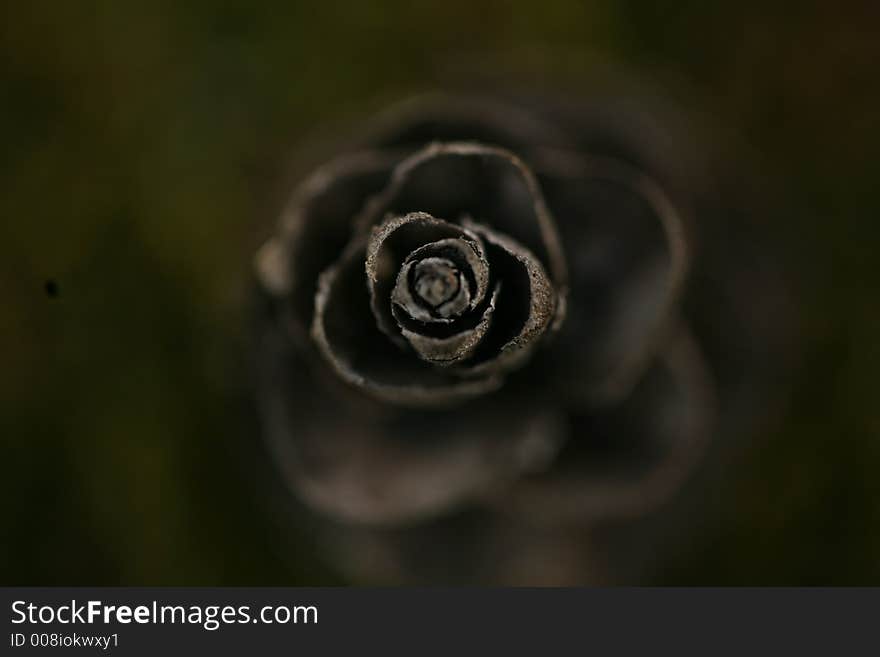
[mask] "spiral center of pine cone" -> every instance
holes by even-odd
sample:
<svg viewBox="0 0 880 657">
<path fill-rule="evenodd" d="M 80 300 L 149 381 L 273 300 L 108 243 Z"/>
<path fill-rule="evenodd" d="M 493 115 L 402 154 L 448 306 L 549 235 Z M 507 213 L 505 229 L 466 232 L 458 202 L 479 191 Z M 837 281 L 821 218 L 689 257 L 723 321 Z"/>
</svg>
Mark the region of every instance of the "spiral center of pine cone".
<svg viewBox="0 0 880 657">
<path fill-rule="evenodd" d="M 543 201 L 536 176 L 516 155 L 499 147 L 467 142 L 434 143 L 402 160 L 390 173 L 387 187 L 367 199 L 353 223 L 354 233 L 338 260 L 320 274 L 313 313 L 312 336 L 326 358 L 345 380 L 384 400 L 423 407 L 455 404 L 499 389 L 507 374 L 526 365 L 544 336 L 559 330 L 565 315 L 567 289 L 565 260 L 552 218 Z M 369 304 L 357 300 L 364 288 L 364 273 Z M 356 315 L 368 308 L 373 318 Z M 367 330 L 372 318 L 376 331 Z"/>
<path fill-rule="evenodd" d="M 460 287 L 460 273 L 453 263 L 443 258 L 426 258 L 418 263 L 414 269 L 414 276 L 413 289 L 416 295 L 431 308 L 436 309 L 441 316 L 448 317 L 451 309 L 441 307 L 454 298 Z"/>
</svg>

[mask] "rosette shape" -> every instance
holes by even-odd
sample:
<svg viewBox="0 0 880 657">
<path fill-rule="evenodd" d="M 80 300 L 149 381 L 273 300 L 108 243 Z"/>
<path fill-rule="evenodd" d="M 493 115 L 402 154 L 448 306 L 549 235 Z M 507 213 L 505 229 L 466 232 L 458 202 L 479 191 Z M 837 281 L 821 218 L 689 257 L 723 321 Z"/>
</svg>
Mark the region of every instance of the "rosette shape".
<svg viewBox="0 0 880 657">
<path fill-rule="evenodd" d="M 343 152 L 316 169 L 294 191 L 277 228 L 254 258 L 261 292 L 256 338 L 258 398 L 270 450 L 294 496 L 319 520 L 330 549 L 343 566 L 371 581 L 592 581 L 596 572 L 587 537 L 599 522 L 637 517 L 665 503 L 688 477 L 710 437 L 722 372 L 712 371 L 682 302 L 695 244 L 689 218 L 700 206 L 685 192 L 695 182 L 675 172 L 667 154 L 634 123 L 564 103 L 429 96 L 408 101 L 375 119 Z M 730 347 L 715 335 L 704 340 L 715 351 Z"/>
</svg>

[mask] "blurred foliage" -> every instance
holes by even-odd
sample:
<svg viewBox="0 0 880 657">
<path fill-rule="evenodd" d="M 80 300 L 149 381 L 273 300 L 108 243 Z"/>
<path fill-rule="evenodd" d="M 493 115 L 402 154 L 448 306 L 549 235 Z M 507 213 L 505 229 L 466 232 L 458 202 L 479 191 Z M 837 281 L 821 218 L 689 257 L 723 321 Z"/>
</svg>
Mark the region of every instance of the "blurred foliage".
<svg viewBox="0 0 880 657">
<path fill-rule="evenodd" d="M 259 440 L 247 407 L 243 341 L 246 322 L 243 300 L 252 250 L 276 211 L 285 157 L 320 122 L 414 87 L 427 89 L 442 79 L 447 59 L 474 51 L 513 70 L 542 68 L 574 73 L 608 61 L 621 63 L 748 142 L 779 174 L 803 214 L 774 223 L 803 274 L 805 347 L 792 409 L 781 432 L 765 437 L 730 466 L 731 480 L 715 491 L 717 512 L 660 580 L 669 583 L 880 583 L 880 430 L 875 400 L 880 359 L 877 250 L 880 166 L 878 10 L 870 3 L 676 2 L 390 2 L 113 1 L 64 3 L 33 0 L 4 4 L 0 32 L 0 208 L 3 257 L 0 261 L 0 477 L 0 581 L 4 584 L 283 584 L 339 582 L 303 530 L 293 529 L 259 484 Z M 49 278 L 59 286 L 57 298 L 45 294 Z"/>
</svg>

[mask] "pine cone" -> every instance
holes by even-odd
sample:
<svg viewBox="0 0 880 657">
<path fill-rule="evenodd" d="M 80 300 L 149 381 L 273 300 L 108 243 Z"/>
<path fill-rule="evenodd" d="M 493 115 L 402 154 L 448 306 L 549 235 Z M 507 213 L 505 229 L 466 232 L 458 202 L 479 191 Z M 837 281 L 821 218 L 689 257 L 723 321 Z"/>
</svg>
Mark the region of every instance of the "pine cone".
<svg viewBox="0 0 880 657">
<path fill-rule="evenodd" d="M 772 346 L 748 324 L 757 308 L 752 291 L 767 282 L 754 262 L 744 284 L 742 254 L 729 258 L 710 242 L 731 246 L 713 215 L 712 240 L 698 240 L 705 216 L 721 205 L 693 167 L 682 166 L 686 149 L 663 143 L 643 129 L 644 109 L 627 116 L 603 107 L 525 98 L 497 100 L 432 96 L 409 101 L 378 118 L 348 152 L 321 167 L 296 190 L 274 234 L 255 258 L 263 301 L 258 324 L 258 396 L 270 449 L 295 495 L 324 522 L 326 542 L 344 566 L 373 581 L 585 582 L 607 580 L 590 544 L 597 525 L 648 515 L 678 491 L 717 432 L 720 408 L 747 385 L 746 367 Z M 691 272 L 699 276 L 691 305 L 684 303 Z M 691 268 L 702 245 L 713 260 Z"/>
</svg>

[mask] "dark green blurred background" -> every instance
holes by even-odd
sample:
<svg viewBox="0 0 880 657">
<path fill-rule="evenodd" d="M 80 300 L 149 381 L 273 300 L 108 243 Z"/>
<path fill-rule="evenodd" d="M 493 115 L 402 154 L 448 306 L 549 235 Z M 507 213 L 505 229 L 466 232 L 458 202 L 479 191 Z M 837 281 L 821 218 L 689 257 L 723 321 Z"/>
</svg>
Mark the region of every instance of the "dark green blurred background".
<svg viewBox="0 0 880 657">
<path fill-rule="evenodd" d="M 259 441 L 244 405 L 243 301 L 250 254 L 278 211 L 286 159 L 302 138 L 329 117 L 351 115 L 383 98 L 448 80 L 450 62 L 472 55 L 506 70 L 580 75 L 596 66 L 621 65 L 747 143 L 780 178 L 779 184 L 800 209 L 767 228 L 787 245 L 801 280 L 805 350 L 792 405 L 782 430 L 763 437 L 727 467 L 731 477 L 712 503 L 717 510 L 660 578 L 666 583 L 880 583 L 880 425 L 877 399 L 880 172 L 880 11 L 831 2 L 773 7 L 767 2 L 598 2 L 455 2 L 335 3 L 166 1 L 30 2 L 4 2 L 0 43 L 0 190 L 0 441 L 0 584 L 283 584 L 340 582 L 303 531 L 292 528 L 258 464 L 258 452 L 242 449 L 242 441 Z M 47 279 L 57 281 L 58 297 L 46 295 Z"/>
</svg>

